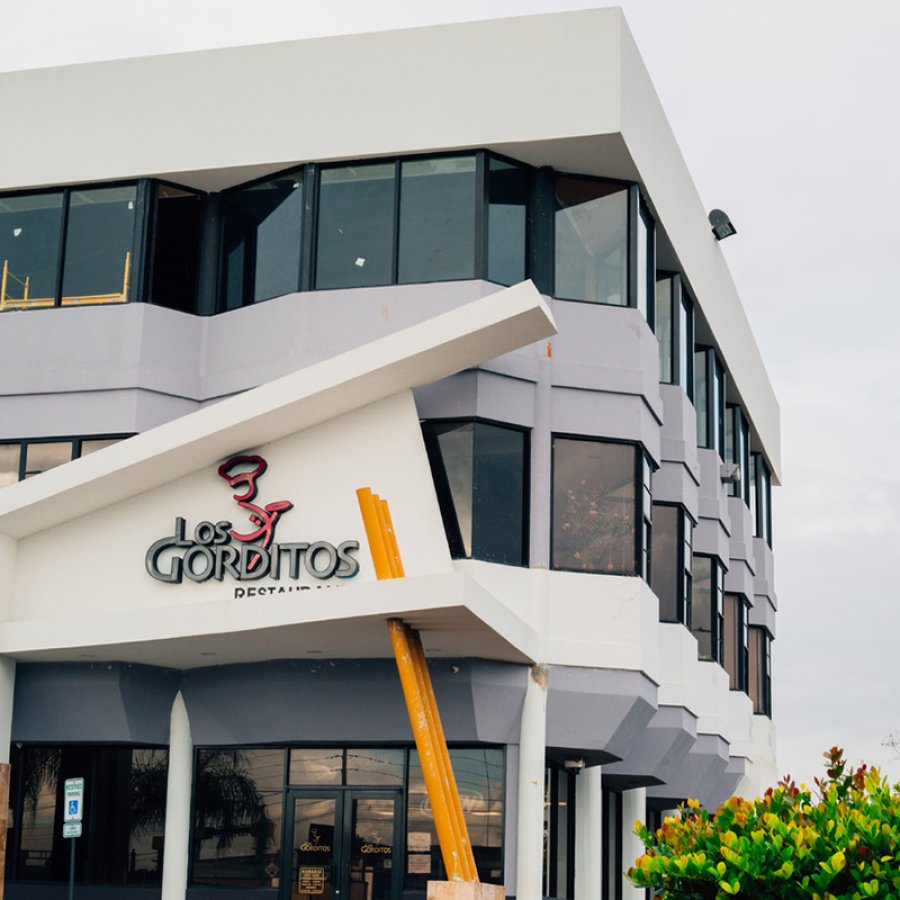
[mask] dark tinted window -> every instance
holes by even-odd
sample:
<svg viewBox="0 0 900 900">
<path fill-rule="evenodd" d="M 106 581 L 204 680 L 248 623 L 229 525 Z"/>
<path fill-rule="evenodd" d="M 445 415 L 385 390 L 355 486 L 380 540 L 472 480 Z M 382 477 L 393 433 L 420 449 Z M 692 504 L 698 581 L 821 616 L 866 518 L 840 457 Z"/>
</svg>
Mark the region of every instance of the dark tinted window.
<svg viewBox="0 0 900 900">
<path fill-rule="evenodd" d="M 458 558 L 469 557 L 513 565 L 524 565 L 527 557 L 526 546 L 526 485 L 527 435 L 524 431 L 480 422 L 433 423 L 424 423 L 423 430 L 441 510 L 452 555 Z"/>
<path fill-rule="evenodd" d="M 744 596 L 737 594 L 724 594 L 724 632 L 723 665 L 729 677 L 730 690 L 746 691 L 748 687 L 748 609 Z"/>
<path fill-rule="evenodd" d="M 527 167 L 489 157 L 488 193 L 489 197 L 488 224 L 488 279 L 504 285 L 515 284 L 527 278 L 527 227 L 530 186 L 530 172 Z"/>
<path fill-rule="evenodd" d="M 156 194 L 155 225 L 152 254 L 150 299 L 152 303 L 185 312 L 195 312 L 199 245 L 202 216 L 202 196 L 194 192 L 168 185 L 158 185 Z"/>
<path fill-rule="evenodd" d="M 682 514 L 680 507 L 656 504 L 654 508 L 654 519 L 652 553 L 653 561 L 651 587 L 659 599 L 659 611 L 660 621 L 673 622 L 683 621 L 679 612 L 680 606 L 680 591 L 682 582 L 680 557 L 682 544 L 680 529 Z"/>
<path fill-rule="evenodd" d="M 0 197 L 0 305 L 0 309 L 52 306 L 55 299 L 62 220 L 63 192 L 18 196 Z"/>
<path fill-rule="evenodd" d="M 700 659 L 718 662 L 722 662 L 722 652 L 724 625 L 723 612 L 723 570 L 717 560 L 708 556 L 694 555 L 692 570 L 692 631 L 698 642 L 698 655 Z"/>
<path fill-rule="evenodd" d="M 636 489 L 638 448 L 634 445 L 583 439 L 553 438 L 553 455 L 552 567 L 557 569 L 610 574 L 638 574 L 636 523 L 640 520 L 639 495 Z"/>
<path fill-rule="evenodd" d="M 676 317 L 673 306 L 672 278 L 668 277 L 658 281 L 656 285 L 656 313 L 655 330 L 659 347 L 659 382 L 664 383 L 675 383 L 675 351 Z"/>
<path fill-rule="evenodd" d="M 772 714 L 770 637 L 764 627 L 750 626 L 749 631 L 749 694 L 753 703 L 754 713 L 768 716 Z"/>
<path fill-rule="evenodd" d="M 132 282 L 133 240 L 136 199 L 136 186 L 129 186 L 92 189 L 75 189 L 70 192 L 63 273 L 62 305 L 124 302 L 128 300 Z"/>
<path fill-rule="evenodd" d="M 320 289 L 369 286 L 391 284 L 394 252 L 394 221 L 396 166 L 393 162 L 324 168 L 320 174 L 316 273 L 315 286 Z"/>
<path fill-rule="evenodd" d="M 475 220 L 477 189 L 475 156 L 403 161 L 401 167 L 398 272 L 398 282 L 405 283 L 474 278 L 475 274 Z"/>
<path fill-rule="evenodd" d="M 301 228 L 303 220 L 303 171 L 300 170 L 226 194 L 223 200 L 224 230 L 223 265 L 223 306 L 230 309 L 293 292 L 299 289 L 301 241 Z"/>
</svg>

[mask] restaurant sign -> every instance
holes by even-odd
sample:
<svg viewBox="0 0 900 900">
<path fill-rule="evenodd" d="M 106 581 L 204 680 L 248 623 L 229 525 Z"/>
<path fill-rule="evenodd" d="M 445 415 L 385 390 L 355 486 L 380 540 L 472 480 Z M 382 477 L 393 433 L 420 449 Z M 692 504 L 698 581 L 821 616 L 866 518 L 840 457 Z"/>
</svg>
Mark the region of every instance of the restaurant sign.
<svg viewBox="0 0 900 900">
<path fill-rule="evenodd" d="M 200 521 L 191 530 L 185 517 L 176 517 L 172 534 L 154 542 L 145 553 L 145 567 L 150 576 L 161 582 L 180 583 L 185 579 L 196 582 L 221 581 L 227 576 L 237 581 L 255 581 L 266 577 L 300 579 L 304 573 L 320 581 L 336 578 L 351 578 L 359 572 L 359 562 L 355 555 L 359 548 L 359 541 L 348 540 L 335 544 L 325 541 L 279 543 L 274 540 L 279 520 L 295 506 L 290 500 L 280 500 L 261 505 L 254 502 L 258 493 L 258 481 L 267 469 L 267 462 L 258 455 L 237 455 L 219 466 L 217 472 L 234 490 L 233 499 L 249 518 L 249 530 L 239 531 L 231 521 Z"/>
</svg>

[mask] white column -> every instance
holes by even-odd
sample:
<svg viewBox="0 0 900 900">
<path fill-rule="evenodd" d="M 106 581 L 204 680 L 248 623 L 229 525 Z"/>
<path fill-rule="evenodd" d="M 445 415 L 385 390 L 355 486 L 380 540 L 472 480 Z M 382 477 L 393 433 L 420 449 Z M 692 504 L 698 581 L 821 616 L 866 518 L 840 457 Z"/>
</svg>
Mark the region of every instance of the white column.
<svg viewBox="0 0 900 900">
<path fill-rule="evenodd" d="M 582 771 L 576 779 L 575 879 L 574 888 L 575 900 L 600 900 L 602 893 L 603 865 L 603 809 L 602 766 L 592 766 Z"/>
<path fill-rule="evenodd" d="M 517 854 L 516 871 L 516 900 L 542 900 L 544 808 L 544 779 L 546 748 L 546 718 L 548 671 L 546 666 L 536 665 L 530 669 L 522 713 L 519 749 Z"/>
<path fill-rule="evenodd" d="M 635 887 L 624 874 L 644 852 L 644 846 L 638 836 L 634 832 L 634 825 L 637 820 L 646 825 L 646 788 L 637 788 L 622 792 L 622 824 L 623 898 L 634 897 L 638 895 L 644 896 L 644 889 Z"/>
<path fill-rule="evenodd" d="M 7 657 L 0 657 L 0 763 L 9 763 L 10 757 L 11 730 L 14 694 L 16 664 L 15 660 Z"/>
<path fill-rule="evenodd" d="M 171 711 L 165 827 L 165 844 L 162 877 L 161 900 L 185 900 L 189 867 L 191 802 L 193 767 L 193 748 L 188 715 L 181 691 L 175 697 Z"/>
</svg>

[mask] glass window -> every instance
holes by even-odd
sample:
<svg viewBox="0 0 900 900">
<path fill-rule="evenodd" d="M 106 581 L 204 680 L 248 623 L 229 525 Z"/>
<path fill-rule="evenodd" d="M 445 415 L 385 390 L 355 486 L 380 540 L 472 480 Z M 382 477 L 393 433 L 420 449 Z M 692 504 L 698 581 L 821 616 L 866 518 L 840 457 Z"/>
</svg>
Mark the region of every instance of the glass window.
<svg viewBox="0 0 900 900">
<path fill-rule="evenodd" d="M 660 621 L 689 624 L 691 577 L 691 540 L 692 522 L 682 506 L 668 504 L 653 504 L 652 556 L 653 560 L 651 586 L 660 603 L 659 609 Z"/>
<path fill-rule="evenodd" d="M 451 423 L 424 422 L 423 431 L 451 553 L 456 558 L 474 558 L 511 565 L 525 565 L 527 560 L 526 508 L 527 486 L 527 434 L 521 430 L 485 423 L 472 421 Z"/>
<path fill-rule="evenodd" d="M 573 900 L 574 894 L 575 816 L 575 773 L 552 764 L 545 769 L 543 897 Z"/>
<path fill-rule="evenodd" d="M 693 303 L 679 278 L 679 283 L 682 287 L 680 304 L 676 308 L 679 314 L 678 323 L 678 341 L 677 345 L 678 353 L 678 384 L 682 386 L 690 399 L 694 399 L 693 360 L 693 354 L 692 350 L 694 341 L 693 312 Z"/>
<path fill-rule="evenodd" d="M 697 446 L 715 450 L 724 459 L 725 425 L 725 370 L 714 349 L 705 348 L 695 351 L 695 389 L 694 404 L 697 416 Z"/>
<path fill-rule="evenodd" d="M 202 221 L 203 199 L 201 194 L 187 189 L 160 183 L 156 188 L 155 221 L 151 262 L 150 301 L 155 304 L 184 312 L 195 312 L 200 238 Z"/>
<path fill-rule="evenodd" d="M 25 448 L 26 459 L 25 464 L 25 478 L 29 477 L 48 470 L 69 461 L 73 458 L 73 443 L 69 441 L 48 441 L 42 442 L 28 443 Z"/>
<path fill-rule="evenodd" d="M 195 776 L 194 825 L 192 880 L 194 884 L 246 887 L 269 887 L 272 881 L 265 868 L 280 851 L 283 810 L 284 750 L 206 749 L 198 751 Z"/>
<path fill-rule="evenodd" d="M 476 158 L 472 156 L 401 161 L 398 279 L 400 283 L 410 283 L 473 278 L 475 274 L 476 218 Z"/>
<path fill-rule="evenodd" d="M 628 188 L 619 184 L 562 176 L 555 176 L 555 296 L 566 299 L 581 300 L 623 306 L 628 306 L 627 273 Z"/>
<path fill-rule="evenodd" d="M 755 535 L 765 540 L 771 548 L 772 542 L 771 492 L 772 480 L 771 473 L 761 453 L 752 453 L 751 511 L 754 521 Z"/>
<path fill-rule="evenodd" d="M 20 465 L 21 445 L 17 443 L 0 444 L 0 487 L 17 482 L 20 476 Z"/>
<path fill-rule="evenodd" d="M 104 448 L 120 442 L 123 438 L 107 438 L 103 439 L 82 440 L 80 443 L 80 457 L 84 457 Z"/>
<path fill-rule="evenodd" d="M 642 202 L 638 201 L 636 256 L 636 304 L 646 320 L 653 326 L 655 309 L 654 295 L 655 285 L 655 235 L 653 219 Z"/>
<path fill-rule="evenodd" d="M 450 748 L 449 752 L 452 769 L 457 782 L 465 820 L 471 841 L 480 880 L 486 883 L 503 884 L 503 846 L 505 785 L 504 754 L 502 748 L 470 748 Z M 407 807 L 407 834 L 412 845 L 412 834 L 430 835 L 430 851 L 410 850 L 407 856 L 406 890 L 425 892 L 427 880 L 446 880 L 432 813 L 417 751 L 413 750 L 410 755 Z M 418 840 L 413 846 L 420 847 Z"/>
<path fill-rule="evenodd" d="M 72 190 L 69 199 L 63 272 L 62 305 L 70 305 L 125 302 L 128 298 L 131 282 L 136 192 L 136 185 L 120 187 Z"/>
<path fill-rule="evenodd" d="M 341 749 L 337 748 L 292 748 L 290 752 L 289 775 L 290 783 L 298 785 L 336 785 L 403 786 L 405 751 L 401 749 L 369 748 Z"/>
<path fill-rule="evenodd" d="M 488 156 L 488 279 L 499 284 L 512 285 L 520 282 L 527 277 L 527 232 L 530 190 L 530 171 L 527 167 Z"/>
<path fill-rule="evenodd" d="M 695 555 L 693 556 L 692 575 L 692 631 L 698 642 L 698 655 L 700 659 L 722 663 L 723 634 L 724 630 L 723 571 L 720 563 L 714 557 Z"/>
<path fill-rule="evenodd" d="M 724 598 L 724 634 L 723 665 L 729 676 L 729 685 L 731 690 L 746 691 L 748 686 L 748 606 L 744 596 L 737 594 L 725 593 Z"/>
<path fill-rule="evenodd" d="M 27 195 L 0 197 L 0 305 L 0 310 L 53 306 L 56 295 L 64 194 L 61 191 Z"/>
<path fill-rule="evenodd" d="M 289 775 L 290 784 L 315 785 L 341 785 L 343 781 L 343 751 L 339 748 L 294 748 L 290 750 Z"/>
<path fill-rule="evenodd" d="M 676 374 L 674 369 L 675 351 L 675 337 L 676 317 L 673 305 L 673 280 L 671 276 L 656 281 L 656 313 L 655 330 L 659 347 L 659 382 L 668 384 L 675 383 Z"/>
<path fill-rule="evenodd" d="M 749 504 L 750 484 L 750 450 L 749 425 L 742 411 L 741 406 L 735 405 L 727 405 L 726 412 L 725 435 L 725 455 L 726 461 L 738 466 L 740 471 L 740 479 L 736 482 L 729 483 L 728 490 L 730 496 L 740 497 Z"/>
<path fill-rule="evenodd" d="M 227 193 L 223 199 L 224 228 L 222 305 L 227 309 L 232 309 L 299 290 L 301 250 L 301 230 L 303 219 L 303 170 L 298 170 Z"/>
<path fill-rule="evenodd" d="M 392 162 L 323 168 L 320 175 L 315 286 L 320 289 L 356 287 L 390 284 L 393 279 L 394 233 L 396 165 Z"/>
<path fill-rule="evenodd" d="M 63 782 L 72 777 L 86 778 L 85 812 L 88 825 L 82 839 L 76 842 L 75 878 L 78 883 L 109 884 L 159 884 L 161 875 L 167 772 L 167 750 L 147 748 L 66 746 L 62 747 L 25 747 L 17 751 L 12 764 L 21 767 L 21 781 L 14 781 L 11 800 L 18 837 L 9 846 L 18 848 L 9 872 L 13 880 L 63 882 L 69 878 L 69 842 L 60 838 Z"/>
<path fill-rule="evenodd" d="M 749 626 L 749 696 L 753 703 L 754 713 L 772 717 L 771 669 L 771 639 L 766 629 L 760 626 Z"/>
<path fill-rule="evenodd" d="M 644 457 L 635 445 L 594 440 L 556 437 L 553 442 L 552 568 L 575 571 L 627 575 L 638 574 L 638 541 L 637 523 L 642 517 L 639 507 L 642 495 L 636 492 L 638 467 Z"/>
</svg>

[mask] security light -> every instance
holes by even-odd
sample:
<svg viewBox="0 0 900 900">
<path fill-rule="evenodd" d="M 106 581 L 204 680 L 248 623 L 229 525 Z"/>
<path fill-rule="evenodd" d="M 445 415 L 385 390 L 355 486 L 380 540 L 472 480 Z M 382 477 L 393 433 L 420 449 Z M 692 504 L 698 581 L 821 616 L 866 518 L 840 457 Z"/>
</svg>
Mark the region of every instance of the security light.
<svg viewBox="0 0 900 900">
<path fill-rule="evenodd" d="M 719 209 L 713 209 L 709 214 L 708 218 L 712 227 L 712 231 L 717 240 L 721 240 L 737 233 L 735 228 L 727 214 Z"/>
</svg>

